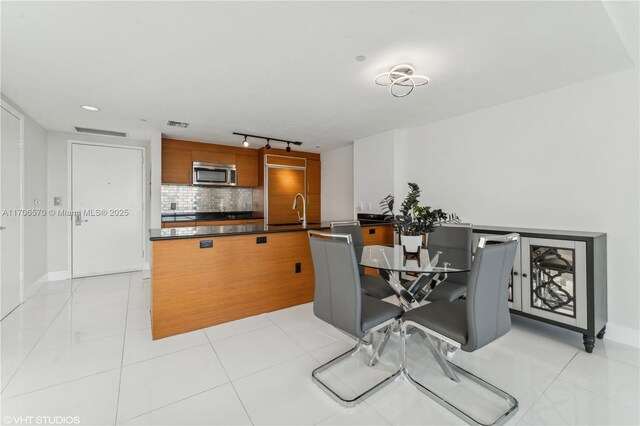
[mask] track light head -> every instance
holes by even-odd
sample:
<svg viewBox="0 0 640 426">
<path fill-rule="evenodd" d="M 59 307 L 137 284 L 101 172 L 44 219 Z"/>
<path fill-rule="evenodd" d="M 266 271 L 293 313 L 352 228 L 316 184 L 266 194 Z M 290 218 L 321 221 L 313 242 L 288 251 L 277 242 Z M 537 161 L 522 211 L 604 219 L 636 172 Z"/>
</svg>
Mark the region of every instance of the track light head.
<svg viewBox="0 0 640 426">
<path fill-rule="evenodd" d="M 286 152 L 290 152 L 291 150 L 290 144 L 291 143 L 287 142 Z"/>
<path fill-rule="evenodd" d="M 247 140 L 247 136 L 244 136 L 244 142 L 243 140 L 242 144 L 244 147 L 248 147 L 249 146 L 249 142 Z"/>
<path fill-rule="evenodd" d="M 270 141 L 271 140 L 267 139 L 267 142 L 265 146 L 266 149 L 270 149 L 271 148 Z"/>
</svg>

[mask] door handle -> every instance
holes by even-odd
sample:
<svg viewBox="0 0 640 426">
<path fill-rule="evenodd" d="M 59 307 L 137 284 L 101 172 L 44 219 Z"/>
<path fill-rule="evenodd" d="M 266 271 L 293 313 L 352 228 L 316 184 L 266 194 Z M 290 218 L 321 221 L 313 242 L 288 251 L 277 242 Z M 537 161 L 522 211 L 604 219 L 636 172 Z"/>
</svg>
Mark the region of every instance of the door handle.
<svg viewBox="0 0 640 426">
<path fill-rule="evenodd" d="M 88 222 L 88 220 L 82 220 L 82 217 L 80 213 L 79 212 L 76 216 L 75 214 L 75 226 L 81 226 L 83 222 Z"/>
</svg>

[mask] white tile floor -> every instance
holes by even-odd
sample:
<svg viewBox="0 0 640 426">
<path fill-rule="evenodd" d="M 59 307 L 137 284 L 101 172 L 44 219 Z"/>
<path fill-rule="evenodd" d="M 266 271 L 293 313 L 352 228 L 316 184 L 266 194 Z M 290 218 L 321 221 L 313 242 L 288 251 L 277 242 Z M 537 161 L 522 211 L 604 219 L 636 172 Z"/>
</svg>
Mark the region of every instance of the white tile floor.
<svg viewBox="0 0 640 426">
<path fill-rule="evenodd" d="M 157 341 L 151 341 L 148 300 L 149 282 L 138 273 L 48 283 L 31 298 L 1 322 L 1 403 L 3 424 L 17 424 L 21 416 L 78 416 L 82 425 L 117 424 L 182 424 L 357 425 L 460 424 L 460 420 L 400 379 L 355 408 L 343 409 L 315 386 L 309 377 L 312 369 L 351 347 L 354 342 L 313 316 L 310 304 L 303 305 Z M 519 400 L 520 408 L 510 424 L 640 424 L 640 351 L 608 340 L 598 341 L 593 355 L 584 353 L 580 335 L 516 317 L 510 334 L 474 353 L 457 352 L 455 362 L 509 392 Z M 491 414 L 498 405 L 467 382 L 457 386 L 443 377 L 431 357 L 412 340 L 409 363 L 417 376 L 481 414 Z M 364 367 L 356 356 L 324 377 L 349 396 L 392 371 L 397 358 L 397 341 L 394 335 L 381 361 L 374 370 Z"/>
</svg>

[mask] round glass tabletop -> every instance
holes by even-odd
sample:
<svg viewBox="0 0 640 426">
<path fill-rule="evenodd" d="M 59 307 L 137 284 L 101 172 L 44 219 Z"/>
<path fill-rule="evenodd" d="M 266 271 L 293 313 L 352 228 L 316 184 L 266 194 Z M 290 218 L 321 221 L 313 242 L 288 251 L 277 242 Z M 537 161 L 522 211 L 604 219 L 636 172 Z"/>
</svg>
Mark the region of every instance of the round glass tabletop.
<svg viewBox="0 0 640 426">
<path fill-rule="evenodd" d="M 430 246 L 427 248 L 422 247 L 418 253 L 405 253 L 404 249 L 402 245 L 387 246 L 379 245 L 371 245 L 356 249 L 356 255 L 359 259 L 359 263 L 361 266 L 389 271 L 419 273 L 448 273 L 467 272 L 471 269 L 467 265 L 467 259 L 468 253 L 464 250 L 445 247 Z"/>
</svg>

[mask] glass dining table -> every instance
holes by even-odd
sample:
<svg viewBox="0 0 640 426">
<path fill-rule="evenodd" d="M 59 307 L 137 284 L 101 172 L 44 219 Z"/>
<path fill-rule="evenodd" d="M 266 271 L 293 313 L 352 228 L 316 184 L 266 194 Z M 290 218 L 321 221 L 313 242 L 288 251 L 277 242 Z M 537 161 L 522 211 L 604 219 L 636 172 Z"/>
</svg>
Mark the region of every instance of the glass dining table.
<svg viewBox="0 0 640 426">
<path fill-rule="evenodd" d="M 372 245 L 356 248 L 356 256 L 359 260 L 359 266 L 381 270 L 380 276 L 385 279 L 397 294 L 403 308 L 406 311 L 420 306 L 420 299 L 417 294 L 428 294 L 438 284 L 446 279 L 449 274 L 468 272 L 471 268 L 467 263 L 468 253 L 464 250 L 437 246 L 421 247 L 417 253 L 407 253 L 402 245 Z M 416 278 L 411 281 L 403 279 L 403 275 L 412 275 Z"/>
</svg>

